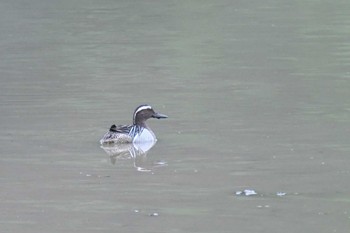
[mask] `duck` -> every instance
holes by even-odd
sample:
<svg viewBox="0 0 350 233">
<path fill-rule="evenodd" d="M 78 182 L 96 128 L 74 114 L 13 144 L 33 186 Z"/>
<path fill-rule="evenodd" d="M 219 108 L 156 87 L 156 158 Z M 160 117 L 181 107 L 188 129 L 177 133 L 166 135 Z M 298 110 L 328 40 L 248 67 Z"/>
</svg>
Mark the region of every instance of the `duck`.
<svg viewBox="0 0 350 233">
<path fill-rule="evenodd" d="M 105 134 L 100 141 L 100 145 L 109 144 L 113 144 L 136 143 L 140 143 L 148 142 L 156 143 L 157 139 L 154 133 L 146 123 L 147 120 L 151 118 L 161 119 L 168 118 L 168 116 L 154 111 L 154 110 L 150 105 L 146 104 L 142 104 L 136 108 L 133 114 L 133 124 L 129 125 L 117 125 L 113 124 Z"/>
</svg>

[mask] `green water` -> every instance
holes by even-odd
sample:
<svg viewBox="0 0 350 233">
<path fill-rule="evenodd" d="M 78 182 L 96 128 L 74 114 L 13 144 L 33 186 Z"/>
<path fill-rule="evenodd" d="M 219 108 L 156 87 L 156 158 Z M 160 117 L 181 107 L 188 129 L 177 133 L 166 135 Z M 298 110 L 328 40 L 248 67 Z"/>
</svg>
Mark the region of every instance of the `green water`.
<svg viewBox="0 0 350 233">
<path fill-rule="evenodd" d="M 346 232 L 350 225 L 349 185 L 350 171 L 349 159 L 350 113 L 350 15 L 350 2 L 338 0 L 328 3 L 319 1 L 165 1 L 10 1 L 0 3 L 0 122 L 1 126 L 0 183 L 0 232 L 9 232 L 259 232 Z M 156 110 L 169 116 L 166 120 L 150 120 L 149 124 L 156 134 L 159 142 L 146 154 L 133 158 L 126 156 L 111 158 L 97 143 L 111 124 L 130 124 L 135 107 L 144 103 L 151 104 Z M 258 195 L 246 197 L 234 194 L 245 189 L 254 189 Z M 137 167 L 147 168 L 143 173 Z"/>
</svg>

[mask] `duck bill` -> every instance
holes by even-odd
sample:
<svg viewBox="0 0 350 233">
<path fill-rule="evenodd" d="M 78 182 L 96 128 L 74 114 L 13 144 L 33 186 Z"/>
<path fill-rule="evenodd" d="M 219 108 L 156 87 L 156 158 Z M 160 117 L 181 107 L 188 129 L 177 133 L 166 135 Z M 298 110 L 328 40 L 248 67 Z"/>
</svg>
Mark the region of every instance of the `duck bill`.
<svg viewBox="0 0 350 233">
<path fill-rule="evenodd" d="M 155 118 L 160 119 L 164 118 L 168 118 L 168 116 L 160 113 L 154 113 L 152 117 Z"/>
</svg>

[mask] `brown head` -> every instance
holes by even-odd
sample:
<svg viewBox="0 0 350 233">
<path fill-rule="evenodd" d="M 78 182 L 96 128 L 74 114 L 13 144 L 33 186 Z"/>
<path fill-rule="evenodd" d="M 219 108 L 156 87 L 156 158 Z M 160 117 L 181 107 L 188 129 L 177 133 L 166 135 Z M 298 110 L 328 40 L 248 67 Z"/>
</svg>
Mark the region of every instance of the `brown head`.
<svg viewBox="0 0 350 233">
<path fill-rule="evenodd" d="M 133 124 L 145 127 L 147 127 L 145 122 L 150 118 L 155 118 L 160 119 L 169 117 L 165 115 L 160 113 L 155 112 L 151 106 L 144 104 L 146 105 L 141 105 L 135 109 L 133 116 Z"/>
</svg>

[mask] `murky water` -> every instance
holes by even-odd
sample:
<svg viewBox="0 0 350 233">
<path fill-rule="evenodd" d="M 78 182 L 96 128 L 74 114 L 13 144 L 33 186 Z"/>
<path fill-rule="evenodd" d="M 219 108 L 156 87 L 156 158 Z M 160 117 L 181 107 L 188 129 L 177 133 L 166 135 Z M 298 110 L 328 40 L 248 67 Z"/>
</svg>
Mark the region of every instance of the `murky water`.
<svg viewBox="0 0 350 233">
<path fill-rule="evenodd" d="M 350 2 L 338 0 L 327 3 L 316 1 L 106 1 L 35 1 L 9 1 L 0 3 L 0 125 L 1 160 L 0 167 L 0 232 L 270 232 L 347 232 L 350 225 L 350 142 Z M 134 107 L 147 102 L 157 110 L 169 116 L 166 120 L 149 120 L 159 140 L 147 153 L 124 154 L 113 156 L 100 147 L 98 141 L 112 123 L 130 124 Z M 258 194 L 249 196 L 235 194 L 246 189 L 253 190 Z"/>
</svg>

